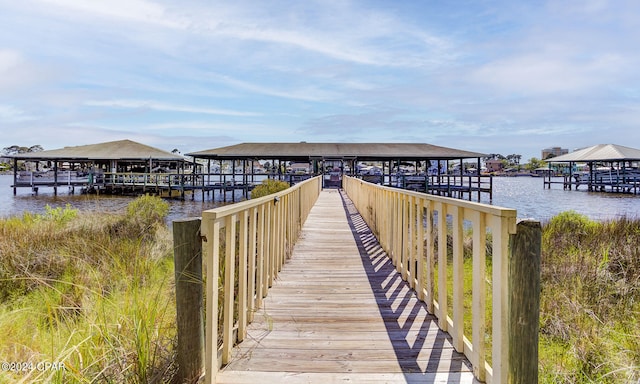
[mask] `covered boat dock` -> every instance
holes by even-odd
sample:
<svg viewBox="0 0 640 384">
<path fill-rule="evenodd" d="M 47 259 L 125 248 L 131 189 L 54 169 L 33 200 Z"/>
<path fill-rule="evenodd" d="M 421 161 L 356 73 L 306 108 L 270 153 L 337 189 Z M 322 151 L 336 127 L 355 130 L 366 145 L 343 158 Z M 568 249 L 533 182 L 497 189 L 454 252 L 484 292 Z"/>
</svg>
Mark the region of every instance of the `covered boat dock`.
<svg viewBox="0 0 640 384">
<path fill-rule="evenodd" d="M 39 188 L 51 187 L 57 195 L 59 188 L 68 188 L 71 194 L 77 189 L 84 193 L 131 194 L 151 193 L 160 195 L 185 197 L 185 193 L 191 193 L 192 200 L 199 191 L 204 201 L 209 196 L 227 201 L 227 192 L 232 192 L 230 200 L 235 201 L 237 192 L 247 199 L 252 189 L 266 179 L 278 179 L 294 184 L 317 175 L 323 175 L 323 187 L 342 187 L 342 175 L 354 176 L 373 183 L 444 196 L 472 200 L 475 196 L 479 202 L 483 193 L 492 199 L 492 178 L 478 173 L 484 154 L 421 143 L 245 143 L 189 153 L 194 161 L 189 161 L 181 155 L 165 151 L 129 140 L 109 142 L 13 155 L 14 175 L 13 189 L 25 187 L 37 193 Z M 25 163 L 19 171 L 18 161 Z"/>
<path fill-rule="evenodd" d="M 485 154 L 421 143 L 318 143 L 298 142 L 296 143 L 245 143 L 190 153 L 186 154 L 193 157 L 195 162 L 203 165 L 197 179 L 203 182 L 203 193 L 210 179 L 233 183 L 239 186 L 248 186 L 255 185 L 256 181 L 265 176 L 289 182 L 293 184 L 316 175 L 323 175 L 323 187 L 341 187 L 343 174 L 358 177 L 370 182 L 434 194 L 471 200 L 474 195 L 479 201 L 483 193 L 492 198 L 492 184 L 490 176 L 481 176 L 478 171 L 481 167 L 481 159 Z M 462 165 L 465 159 L 472 159 L 475 172 L 464 172 Z M 449 171 L 451 162 L 460 163 L 459 171 L 455 174 Z M 296 168 L 306 170 L 298 172 L 287 167 L 295 163 L 309 166 Z M 266 170 L 260 164 L 269 164 Z M 365 168 L 364 164 L 372 164 Z"/>
<path fill-rule="evenodd" d="M 548 188 L 555 184 L 562 184 L 564 189 L 570 190 L 585 186 L 587 191 L 600 192 L 626 193 L 636 195 L 640 194 L 640 150 L 619 145 L 609 144 L 602 144 L 578 150 L 568 154 L 552 158 L 547 160 L 550 168 L 555 164 L 562 174 L 563 180 L 553 179 L 551 171 L 545 177 L 544 186 Z"/>
<path fill-rule="evenodd" d="M 84 193 L 136 194 L 141 193 L 171 194 L 176 192 L 184 194 L 184 186 L 185 160 L 183 156 L 165 151 L 129 140 L 116 141 L 13 155 L 14 178 L 12 187 L 15 195 L 19 187 L 30 187 L 35 194 L 42 187 L 51 187 L 56 195 L 59 189 L 66 187 L 73 194 L 78 187 Z M 25 162 L 24 170 L 19 170 L 18 161 Z"/>
</svg>

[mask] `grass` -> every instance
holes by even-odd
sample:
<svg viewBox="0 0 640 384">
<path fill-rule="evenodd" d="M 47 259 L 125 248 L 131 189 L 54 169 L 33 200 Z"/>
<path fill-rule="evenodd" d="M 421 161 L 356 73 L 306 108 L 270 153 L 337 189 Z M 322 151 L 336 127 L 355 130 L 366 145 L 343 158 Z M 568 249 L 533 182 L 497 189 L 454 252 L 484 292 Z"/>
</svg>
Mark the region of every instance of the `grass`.
<svg viewBox="0 0 640 384">
<path fill-rule="evenodd" d="M 637 382 L 640 378 L 640 221 L 626 218 L 603 222 L 596 222 L 574 212 L 565 212 L 555 217 L 543 227 L 542 269 L 541 274 L 540 366 L 541 382 L 567 383 L 586 382 L 618 383 Z"/>
<path fill-rule="evenodd" d="M 122 215 L 79 213 L 71 207 L 46 209 L 41 215 L 28 213 L 0 221 L 0 357 L 2 361 L 25 362 L 37 367 L 39 363 L 64 363 L 64 369 L 29 369 L 22 372 L 0 371 L 0 382 L 51 382 L 55 383 L 120 382 L 143 383 L 170 382 L 174 374 L 175 306 L 171 236 L 163 223 L 168 207 L 158 198 L 144 197 L 134 201 Z M 640 378 L 640 220 L 624 219 L 597 223 L 571 211 L 555 217 L 543 226 L 540 354 L 539 365 L 540 381 L 547 383 L 636 383 Z M 471 256 L 467 232 L 464 249 L 465 292 L 470 292 Z M 491 239 L 487 238 L 487 281 L 491 275 Z M 465 334 L 471 334 L 470 316 L 465 317 Z M 470 313 L 470 301 L 465 304 L 465 312 Z M 491 320 L 487 316 L 487 330 Z"/>
<path fill-rule="evenodd" d="M 45 210 L 43 215 L 27 214 L 0 221 L 0 333 L 3 337 L 0 343 L 0 355 L 3 361 L 26 362 L 38 368 L 38 363 L 63 363 L 64 369 L 28 369 L 23 372 L 0 371 L 0 382 L 43 382 L 66 383 L 111 382 L 150 383 L 169 381 L 175 370 L 173 359 L 175 339 L 175 298 L 173 290 L 173 265 L 171 237 L 163 221 L 168 209 L 167 204 L 158 198 L 142 197 L 132 202 L 124 215 L 81 214 L 70 207 Z"/>
<path fill-rule="evenodd" d="M 637 383 L 640 379 L 640 221 L 626 218 L 603 222 L 593 221 L 574 212 L 564 212 L 543 225 L 542 261 L 541 266 L 541 301 L 539 355 L 539 380 L 544 383 Z M 464 249 L 465 333 L 470 339 L 472 322 L 470 313 L 472 287 L 471 230 L 465 232 Z M 486 345 L 487 359 L 490 363 L 491 327 L 491 237 L 488 233 L 486 273 L 487 286 Z M 450 316 L 452 312 L 452 246 L 451 227 L 448 231 L 447 290 Z M 435 278 L 437 282 L 438 273 L 436 260 Z M 433 247 L 437 251 L 438 245 L 436 240 Z M 434 294 L 437 299 L 437 285 Z"/>
</svg>

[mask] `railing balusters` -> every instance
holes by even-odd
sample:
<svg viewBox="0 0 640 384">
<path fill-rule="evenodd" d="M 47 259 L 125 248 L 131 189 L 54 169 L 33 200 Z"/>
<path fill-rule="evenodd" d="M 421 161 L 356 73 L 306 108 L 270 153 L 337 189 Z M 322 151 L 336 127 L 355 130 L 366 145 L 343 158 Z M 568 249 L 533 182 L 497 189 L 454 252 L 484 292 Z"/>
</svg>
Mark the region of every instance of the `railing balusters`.
<svg viewBox="0 0 640 384">
<path fill-rule="evenodd" d="M 434 295 L 435 289 L 434 290 L 435 280 L 434 282 L 435 275 L 435 263 L 434 242 L 435 238 L 434 227 L 434 202 L 431 200 L 426 200 L 427 207 L 426 240 L 426 276 L 427 310 L 434 315 L 435 311 L 434 305 L 435 299 Z"/>
<path fill-rule="evenodd" d="M 274 252 L 274 241 L 272 233 L 273 229 L 273 206 L 274 205 L 270 204 L 265 207 L 265 223 L 266 227 L 265 234 L 265 285 L 263 289 L 263 294 L 266 298 L 268 288 L 272 287 L 273 281 L 273 260 L 272 256 Z"/>
<path fill-rule="evenodd" d="M 492 219 L 492 289 L 492 383 L 506 383 L 508 370 L 503 368 L 503 364 L 508 360 L 508 350 L 507 345 L 508 337 L 507 333 L 508 329 L 508 258 L 508 239 L 509 237 L 508 226 L 505 219 L 499 216 L 493 216 Z"/>
<path fill-rule="evenodd" d="M 463 218 L 464 212 L 464 207 L 452 206 L 453 222 L 452 234 L 453 240 L 453 298 L 452 302 L 453 310 L 453 328 L 450 333 L 453 339 L 453 345 L 456 351 L 461 353 L 464 352 L 463 334 L 464 330 L 464 321 L 463 317 L 464 311 L 464 276 L 463 241 L 464 231 L 463 226 L 464 222 Z"/>
<path fill-rule="evenodd" d="M 235 283 L 236 231 L 236 225 L 237 217 L 235 214 L 226 217 L 225 224 L 225 232 L 226 236 L 225 247 L 225 264 L 224 285 L 223 318 L 223 345 L 222 364 L 226 364 L 230 361 L 232 348 L 236 340 L 232 340 L 234 321 L 233 317 L 234 311 L 235 293 L 234 295 Z"/>
<path fill-rule="evenodd" d="M 247 293 L 248 293 L 247 320 L 248 324 L 253 321 L 255 311 L 258 308 L 257 303 L 258 294 L 257 293 L 256 283 L 258 274 L 256 269 L 257 245 L 258 238 L 257 233 L 258 207 L 253 207 L 250 212 L 249 221 L 248 268 L 248 284 Z"/>
<path fill-rule="evenodd" d="M 426 272 L 425 259 L 425 244 L 424 227 L 423 223 L 425 215 L 424 208 L 424 199 L 418 199 L 417 206 L 417 251 L 416 255 L 417 259 L 417 288 L 416 288 L 418 297 L 422 302 L 426 301 L 425 290 L 425 276 Z"/>
<path fill-rule="evenodd" d="M 258 234 L 257 257 L 257 265 L 256 267 L 257 271 L 256 294 L 256 308 L 261 308 L 263 301 L 263 299 L 266 295 L 266 277 L 265 273 L 266 269 L 265 257 L 265 213 L 266 209 L 264 205 L 259 205 L 258 224 Z"/>
<path fill-rule="evenodd" d="M 248 218 L 249 210 L 239 213 L 239 255 L 238 276 L 239 280 L 238 289 L 238 342 L 244 340 L 246 333 L 247 322 L 248 280 L 248 242 L 248 226 Z"/>
<path fill-rule="evenodd" d="M 438 310 L 437 314 L 438 318 L 438 326 L 444 331 L 448 331 L 447 315 L 448 317 L 447 276 L 447 213 L 445 203 L 441 202 L 436 203 L 437 217 L 437 229 L 438 251 L 437 264 L 438 262 L 438 279 L 437 283 L 438 291 Z"/>
<path fill-rule="evenodd" d="M 485 214 L 474 210 L 472 220 L 472 233 L 473 251 L 472 260 L 473 266 L 472 289 L 472 349 L 473 351 L 471 360 L 473 365 L 474 375 L 481 381 L 486 381 L 486 372 L 485 361 L 486 361 L 484 340 L 485 332 L 486 284 L 485 280 L 486 272 L 486 225 Z"/>
<path fill-rule="evenodd" d="M 407 235 L 408 220 L 407 215 L 408 211 L 407 206 L 407 196 L 403 195 L 399 195 L 400 209 L 399 211 L 400 215 L 400 219 L 398 231 L 398 240 L 400 247 L 399 246 L 400 266 L 400 270 L 403 280 L 408 281 L 408 248 Z"/>
<path fill-rule="evenodd" d="M 253 314 L 257 308 L 261 306 L 269 288 L 280 270 L 290 249 L 297 238 L 302 225 L 320 192 L 320 177 L 306 180 L 306 181 L 276 194 L 214 209 L 203 212 L 202 229 L 207 278 L 206 297 L 206 342 L 205 383 L 211 384 L 215 383 L 216 372 L 221 365 L 229 362 L 234 344 L 246 338 L 246 328 L 253 318 Z M 224 248 L 224 275 L 221 282 L 219 266 L 221 248 Z M 222 323 L 218 324 L 219 314 L 218 302 L 222 291 L 223 314 Z M 222 333 L 222 346 L 218 347 L 220 329 Z M 236 293 L 236 263 L 238 264 Z M 224 235 L 224 247 L 220 237 Z M 220 282 L 224 290 L 220 290 Z"/>
<path fill-rule="evenodd" d="M 205 349 L 205 380 L 207 384 L 213 384 L 215 381 L 215 375 L 219 367 L 218 360 L 218 309 L 219 291 L 218 287 L 220 243 L 220 221 L 213 219 L 208 219 L 204 215 L 202 223 L 203 226 L 202 231 L 205 235 L 207 247 L 203 247 L 210 256 L 206 258 L 206 269 L 207 273 L 206 288 L 206 310 Z"/>
<path fill-rule="evenodd" d="M 382 247 L 387 253 L 403 278 L 409 278 L 420 299 L 425 301 L 428 311 L 438 316 L 438 326 L 452 335 L 454 349 L 463 353 L 471 360 L 475 377 L 479 380 L 494 383 L 502 383 L 507 381 L 509 370 L 514 371 L 510 359 L 523 361 L 522 356 L 511 357 L 508 345 L 518 345 L 510 331 L 515 325 L 509 316 L 514 307 L 510 307 L 509 294 L 516 284 L 529 284 L 535 287 L 535 282 L 521 282 L 516 277 L 510 282 L 509 278 L 518 266 L 509 264 L 511 259 L 509 246 L 510 236 L 516 233 L 516 211 L 510 209 L 375 185 L 353 178 L 345 177 L 344 188 L 367 223 L 375 232 Z M 472 302 L 471 306 L 472 336 L 471 342 L 464 336 L 464 240 L 465 220 L 470 221 L 472 233 Z M 492 274 L 491 279 L 492 315 L 492 367 L 486 361 L 485 329 L 486 325 L 487 269 L 486 245 L 488 228 L 492 236 Z M 452 238 L 453 281 L 448 281 L 448 236 Z M 449 318 L 447 293 L 450 285 L 453 289 L 452 296 L 453 319 Z M 535 337 L 529 329 L 521 326 L 519 332 L 527 334 L 529 344 Z M 434 280 L 436 256 L 438 279 Z M 437 283 L 438 297 L 434 297 L 434 287 Z M 533 290 L 528 286 L 517 292 Z M 534 323 L 534 313 L 527 322 Z M 539 244 L 532 244 L 530 248 L 539 248 Z M 449 216 L 452 229 L 448 231 Z M 530 366 L 522 371 L 531 371 Z"/>
<path fill-rule="evenodd" d="M 481 381 L 500 383 L 507 381 L 509 371 L 515 372 L 510 361 L 510 345 L 518 345 L 512 333 L 514 319 L 510 320 L 510 293 L 521 279 L 510 279 L 510 257 L 509 239 L 516 231 L 514 210 L 378 186 L 345 176 L 344 187 L 400 273 L 418 293 L 418 297 L 426 302 L 427 310 L 437 316 L 439 328 L 452 333 L 454 349 L 464 353 L 471 360 L 475 377 Z M 253 319 L 253 312 L 259 307 L 290 252 L 301 228 L 320 191 L 320 179 L 315 177 L 277 194 L 279 202 L 273 195 L 204 212 L 202 221 L 203 247 L 206 253 L 207 290 L 206 297 L 206 383 L 213 383 L 218 366 L 228 363 L 234 343 L 245 338 L 246 324 Z M 464 252 L 465 220 L 471 223 L 472 239 L 472 337 L 470 342 L 464 335 Z M 486 243 L 488 228 L 492 236 L 492 271 L 491 284 L 492 306 L 492 367 L 486 363 L 485 319 L 487 290 L 486 275 Z M 218 328 L 219 266 L 221 232 L 224 237 L 225 261 L 223 309 L 223 322 Z M 448 236 L 452 238 L 453 281 L 448 281 Z M 449 318 L 447 293 L 451 285 L 453 319 Z M 234 293 L 236 252 L 238 257 L 238 293 Z M 222 358 L 218 359 L 218 329 L 222 330 Z M 532 336 L 528 328 L 520 327 L 519 332 Z M 438 264 L 438 279 L 434 280 L 436 256 Z M 238 305 L 238 322 L 234 318 L 234 305 Z M 434 287 L 437 283 L 438 298 L 434 297 Z M 521 293 L 529 290 L 518 285 Z M 527 322 L 535 324 L 534 315 Z"/>
<path fill-rule="evenodd" d="M 417 237 L 416 239 L 417 232 L 416 215 L 415 196 L 409 196 L 409 220 L 408 247 L 409 251 L 408 258 L 408 264 L 409 286 L 413 289 L 415 289 L 416 277 L 416 251 Z"/>
</svg>

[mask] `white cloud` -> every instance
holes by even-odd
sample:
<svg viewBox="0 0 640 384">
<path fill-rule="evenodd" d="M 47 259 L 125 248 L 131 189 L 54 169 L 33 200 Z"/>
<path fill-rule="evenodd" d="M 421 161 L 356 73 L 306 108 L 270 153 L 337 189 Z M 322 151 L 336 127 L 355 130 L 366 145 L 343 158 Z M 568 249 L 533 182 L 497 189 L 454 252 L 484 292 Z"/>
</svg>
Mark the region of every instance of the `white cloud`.
<svg viewBox="0 0 640 384">
<path fill-rule="evenodd" d="M 258 94 L 282 98 L 309 101 L 325 101 L 337 97 L 336 93 L 316 88 L 309 84 L 305 88 L 284 90 L 273 87 L 262 85 L 258 83 L 241 80 L 229 76 L 217 74 L 209 73 L 205 75 L 209 81 L 210 80 L 230 86 L 234 88 Z"/>
<path fill-rule="evenodd" d="M 209 108 L 204 108 L 181 105 L 171 104 L 148 100 L 134 100 L 123 99 L 119 100 L 90 100 L 83 103 L 88 106 L 121 108 L 140 109 L 147 109 L 159 111 L 174 112 L 179 112 L 199 114 L 221 115 L 242 117 L 253 116 L 260 116 L 261 114 L 253 112 L 249 112 L 223 109 Z"/>
<path fill-rule="evenodd" d="M 20 51 L 5 49 L 0 49 L 0 91 L 8 91 L 22 88 L 39 82 L 47 77 L 47 73 L 51 70 L 42 70 L 28 61 Z"/>
<path fill-rule="evenodd" d="M 27 0 L 3 4 L 0 22 L 8 33 L 0 34 L 0 117 L 6 130 L 17 131 L 24 126 L 75 130 L 95 142 L 118 135 L 132 135 L 152 142 L 179 134 L 195 143 L 209 133 L 234 136 L 225 140 L 299 140 L 351 140 L 382 141 L 414 136 L 422 141 L 439 140 L 439 145 L 463 147 L 477 139 L 473 149 L 482 152 L 506 152 L 515 145 L 554 145 L 553 140 L 576 138 L 583 132 L 610 131 L 630 139 L 630 146 L 640 146 L 640 138 L 634 133 L 637 117 L 640 51 L 637 38 L 640 15 L 635 1 L 576 0 L 514 3 L 501 1 L 468 2 L 462 7 L 443 2 L 385 2 L 309 0 L 304 2 L 235 0 L 214 2 L 153 0 L 76 1 L 72 0 Z M 602 137 L 589 134 L 590 141 Z"/>
<path fill-rule="evenodd" d="M 0 122 L 9 123 L 17 123 L 27 121 L 34 120 L 37 118 L 29 115 L 24 111 L 22 110 L 10 105 L 0 105 Z"/>
<path fill-rule="evenodd" d="M 257 137 L 261 136 L 286 135 L 291 131 L 284 126 L 271 126 L 267 123 L 252 123 L 218 122 L 194 121 L 174 121 L 165 123 L 153 124 L 148 124 L 140 127 L 141 130 L 150 131 L 163 131 L 174 132 L 179 131 L 183 133 L 188 133 L 200 135 L 204 132 L 208 133 L 217 132 L 239 136 L 249 139 L 253 136 Z"/>
<path fill-rule="evenodd" d="M 368 6 L 359 6 L 352 2 L 323 2 L 315 3 L 311 2 L 297 3 L 255 3 L 238 5 L 227 3 L 218 7 L 212 12 L 210 7 L 202 12 L 183 10 L 182 15 L 190 19 L 190 31 L 217 40 L 222 39 L 236 44 L 237 40 L 262 44 L 259 49 L 286 56 L 297 55 L 300 59 L 302 51 L 318 54 L 326 58 L 358 64 L 374 66 L 405 67 L 417 67 L 438 61 L 441 57 L 450 55 L 450 45 L 446 38 L 429 33 L 425 29 L 419 28 L 388 13 Z"/>
<path fill-rule="evenodd" d="M 525 94 L 534 93 L 579 92 L 585 91 L 593 87 L 609 84 L 626 64 L 622 58 L 616 55 L 608 54 L 587 59 L 579 59 L 561 55 L 545 54 L 524 54 L 494 61 L 481 66 L 471 73 L 471 80 L 475 82 L 493 87 L 500 90 Z"/>
<path fill-rule="evenodd" d="M 106 2 L 100 1 L 49 0 L 39 0 L 47 5 L 65 9 L 72 17 L 78 17 L 77 13 L 79 12 L 85 15 L 92 15 L 98 17 L 120 20 L 139 23 L 154 24 L 160 26 L 172 28 L 184 28 L 186 24 L 175 18 L 167 15 L 166 8 L 154 2 L 143 0 L 111 0 Z"/>
<path fill-rule="evenodd" d="M 21 56 L 18 52 L 10 50 L 0 50 L 0 78 L 7 76 L 9 72 L 13 70 L 21 64 L 23 60 Z"/>
</svg>

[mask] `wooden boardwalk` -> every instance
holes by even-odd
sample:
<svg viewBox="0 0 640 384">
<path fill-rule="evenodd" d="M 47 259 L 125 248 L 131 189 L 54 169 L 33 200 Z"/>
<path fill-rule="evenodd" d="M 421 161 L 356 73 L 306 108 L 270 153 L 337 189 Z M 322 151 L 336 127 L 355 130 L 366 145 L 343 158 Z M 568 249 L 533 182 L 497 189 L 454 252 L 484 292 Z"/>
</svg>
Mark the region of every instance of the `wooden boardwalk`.
<svg viewBox="0 0 640 384">
<path fill-rule="evenodd" d="M 418 301 L 415 294 L 401 278 L 350 201 L 337 190 L 324 190 L 310 213 L 291 258 L 285 265 L 249 328 L 247 338 L 234 349 L 232 361 L 218 373 L 217 383 L 475 383 L 468 360 L 453 349 L 449 335 L 438 329 L 436 319 L 427 313 L 425 304 Z"/>
</svg>

